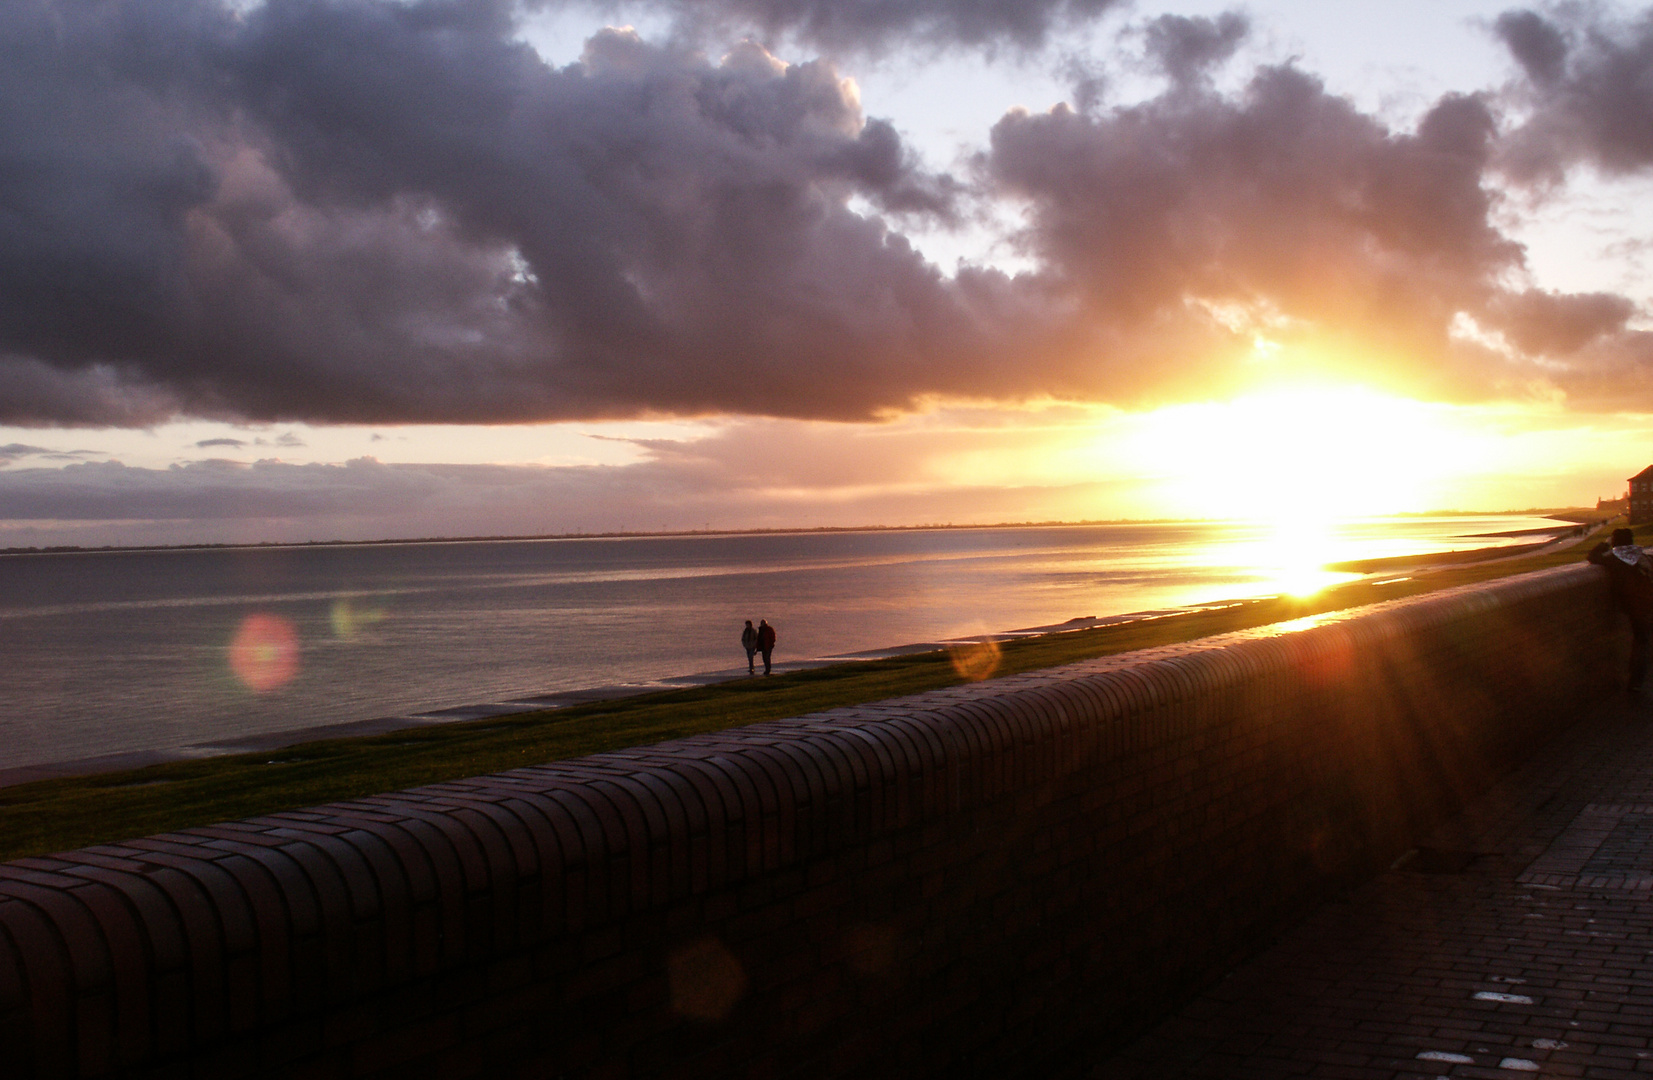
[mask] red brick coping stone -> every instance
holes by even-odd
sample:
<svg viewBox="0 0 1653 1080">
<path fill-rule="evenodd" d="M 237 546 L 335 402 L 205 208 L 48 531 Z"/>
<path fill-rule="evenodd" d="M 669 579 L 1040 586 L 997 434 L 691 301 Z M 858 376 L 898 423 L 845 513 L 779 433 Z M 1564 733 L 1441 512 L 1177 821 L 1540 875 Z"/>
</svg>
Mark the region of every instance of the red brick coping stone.
<svg viewBox="0 0 1653 1080">
<path fill-rule="evenodd" d="M 0 1076 L 202 1076 L 1046 1075 L 1082 1061 L 1223 970 L 1335 885 L 1391 860 L 1417 834 L 1563 727 L 1570 712 L 1613 688 L 1625 647 L 1597 569 L 1579 565 L 1276 626 L 635 749 L 0 865 Z"/>
</svg>

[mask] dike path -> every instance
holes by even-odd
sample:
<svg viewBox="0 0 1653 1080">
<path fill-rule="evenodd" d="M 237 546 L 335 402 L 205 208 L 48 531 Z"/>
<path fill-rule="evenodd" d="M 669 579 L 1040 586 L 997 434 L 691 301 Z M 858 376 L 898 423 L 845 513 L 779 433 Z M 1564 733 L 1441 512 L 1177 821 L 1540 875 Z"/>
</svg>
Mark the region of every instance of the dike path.
<svg viewBox="0 0 1653 1080">
<path fill-rule="evenodd" d="M 1092 1077 L 1142 1080 L 1312 1077 L 1357 1080 L 1446 1076 L 1509 1079 L 1525 1075 L 1603 1078 L 1653 1075 L 1653 704 L 1626 701 L 1597 715 L 1580 715 L 1577 725 L 1382 874 L 1325 907 L 1185 1008 L 1091 1071 Z"/>
</svg>

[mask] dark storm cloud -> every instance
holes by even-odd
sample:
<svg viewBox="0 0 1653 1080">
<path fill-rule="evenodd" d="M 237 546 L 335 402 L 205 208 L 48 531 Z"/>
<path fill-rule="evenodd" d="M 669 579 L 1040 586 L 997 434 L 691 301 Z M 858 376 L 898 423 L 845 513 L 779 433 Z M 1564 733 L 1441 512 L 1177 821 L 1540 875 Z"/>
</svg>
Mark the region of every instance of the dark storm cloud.
<svg viewBox="0 0 1653 1080">
<path fill-rule="evenodd" d="M 1501 330 L 1518 349 L 1531 354 L 1549 356 L 1568 356 L 1607 337 L 1621 334 L 1635 311 L 1635 304 L 1622 296 L 1601 293 L 1565 295 L 1536 290 L 1500 295 L 1488 308 L 1488 324 Z"/>
<path fill-rule="evenodd" d="M 1610 176 L 1644 173 L 1653 165 L 1653 10 L 1622 21 L 1595 5 L 1567 4 L 1540 10 L 1513 10 L 1500 16 L 1493 28 L 1517 62 L 1523 77 L 1510 95 L 1522 118 L 1502 139 L 1496 164 L 1503 176 L 1541 191 L 1564 183 L 1570 169 L 1584 164 Z M 1625 297 L 1602 294 L 1559 296 L 1539 291 L 1504 294 L 1487 312 L 1486 324 L 1501 331 L 1518 351 L 1562 360 L 1550 373 L 1551 381 L 1566 391 L 1573 405 L 1584 409 L 1653 408 L 1653 334 L 1631 327 L 1637 307 Z M 1642 240 L 1633 237 L 1614 245 L 1621 254 L 1634 252 Z"/>
<path fill-rule="evenodd" d="M 1520 65 L 1526 81 L 1520 99 L 1531 111 L 1524 124 L 1510 136 L 1504 166 L 1517 180 L 1557 182 L 1572 163 L 1587 162 L 1609 173 L 1629 173 L 1653 166 L 1653 13 L 1644 12 L 1630 21 L 1613 20 L 1595 6 L 1567 5 L 1542 13 L 1531 10 L 1510 11 L 1499 17 L 1494 29 Z"/>
<path fill-rule="evenodd" d="M 949 281 L 881 221 L 848 210 L 853 195 L 890 215 L 950 220 L 959 194 L 955 181 L 922 171 L 888 122 L 863 119 L 851 89 L 826 61 L 787 66 L 750 44 L 716 62 L 610 30 L 593 38 L 583 62 L 558 71 L 543 64 L 495 8 L 470 3 L 274 0 L 239 19 L 204 17 L 197 5 L 28 1 L 0 12 L 11 89 L 32 88 L 0 114 L 0 145 L 16 146 L 17 167 L 0 173 L 0 205 L 28 204 L 0 237 L 0 345 L 23 360 L 0 367 L 0 383 L 44 382 L 0 397 L 0 421 L 145 424 L 167 409 L 242 420 L 492 421 L 725 410 L 861 417 L 927 392 L 974 389 L 996 346 L 1028 337 L 1042 298 L 1011 293 L 1002 275 L 975 271 Z M 133 47 L 134 23 L 184 59 L 168 64 Z"/>
<path fill-rule="evenodd" d="M 1186 88 L 1136 106 L 1089 115 L 1058 108 L 1044 115 L 1010 114 L 995 127 L 986 166 L 999 186 L 1024 198 L 1030 210 L 1024 243 L 1085 307 L 1088 323 L 1119 339 L 1113 354 L 1138 361 L 1117 372 L 1116 384 L 1182 382 L 1190 386 L 1243 373 L 1219 346 L 1246 346 L 1254 332 L 1274 340 L 1335 346 L 1369 374 L 1435 383 L 1438 392 L 1485 380 L 1486 374 L 1439 369 L 1457 313 L 1481 311 L 1498 296 L 1497 278 L 1522 266 L 1523 252 L 1490 222 L 1493 197 L 1481 184 L 1495 132 L 1494 117 L 1479 97 L 1450 96 L 1437 103 L 1412 132 L 1395 132 L 1326 90 L 1318 79 L 1288 66 L 1260 69 L 1239 97 Z M 1178 355 L 1177 341 L 1201 342 L 1212 364 L 1186 363 L 1174 372 L 1157 368 L 1148 358 Z"/>
<path fill-rule="evenodd" d="M 916 42 L 931 46 L 994 46 L 1003 44 L 1030 49 L 1044 44 L 1053 32 L 1094 19 L 1110 9 L 1124 6 L 1124 0 L 724 0 L 711 4 L 690 0 L 667 0 L 667 6 L 691 29 L 729 31 L 755 30 L 766 37 L 788 36 L 831 49 L 860 51 Z"/>
<path fill-rule="evenodd" d="M 296 200 L 260 156 L 268 141 L 235 117 L 244 111 L 235 92 L 251 27 L 214 4 L 173 0 L 95 4 L 26 0 L 0 8 L 0 141 L 10 165 L 0 173 L 0 214 L 0 346 L 24 359 L 0 362 L 0 418 L 14 423 L 151 423 L 177 411 L 226 417 L 392 411 L 411 396 L 399 387 L 426 365 L 457 369 L 467 350 L 506 320 L 484 314 L 501 300 L 499 256 L 452 242 L 439 227 L 424 244 L 415 206 L 394 199 L 377 206 L 339 207 Z M 496 363 L 511 341 L 470 350 Z"/>
<path fill-rule="evenodd" d="M 1521 354 L 1562 361 L 1548 372 L 1552 383 L 1565 391 L 1573 407 L 1592 411 L 1645 410 L 1653 406 L 1653 334 L 1628 326 L 1637 312 L 1635 304 L 1618 294 L 1557 294 L 1536 289 L 1499 295 L 1482 316 L 1483 325 L 1502 334 L 1509 345 Z"/>
<path fill-rule="evenodd" d="M 1562 31 L 1536 12 L 1529 10 L 1503 12 L 1495 21 L 1494 30 L 1531 79 L 1540 86 L 1553 87 L 1559 82 L 1564 72 L 1569 45 Z"/>
<path fill-rule="evenodd" d="M 1147 55 L 1174 81 L 1184 83 L 1196 80 L 1231 57 L 1249 33 L 1249 21 L 1243 14 L 1227 11 L 1216 18 L 1163 15 L 1149 21 L 1144 32 Z"/>
<path fill-rule="evenodd" d="M 257 422 L 494 422 L 715 412 L 862 420 L 936 399 L 1066 396 L 1133 404 L 1225 390 L 1255 376 L 1255 342 L 1320 346 L 1295 355 L 1415 390 L 1475 398 L 1544 378 L 1564 385 L 1573 348 L 1600 372 L 1640 361 L 1618 300 L 1507 292 L 1524 270 L 1522 251 L 1494 226 L 1486 177 L 1500 138 L 1483 97 L 1447 96 L 1411 131 L 1394 131 L 1292 66 L 1260 69 L 1241 94 L 1219 93 L 1208 76 L 1245 38 L 1243 17 L 1154 19 L 1139 35 L 1148 58 L 1172 79 L 1163 95 L 1131 106 L 1006 115 L 968 182 L 925 169 L 888 121 L 865 117 L 854 89 L 828 60 L 786 64 L 750 41 L 715 57 L 612 29 L 593 36 L 580 62 L 554 69 L 516 38 L 516 6 L 503 0 L 271 0 L 241 12 L 214 0 L 19 0 L 0 6 L 0 423 L 145 426 L 179 414 Z M 1035 43 L 1064 20 L 1100 12 L 1096 2 L 727 3 L 717 10 L 822 41 L 878 38 Z M 1625 45 L 1518 12 L 1498 24 L 1549 104 L 1606 101 L 1555 87 L 1614 85 Z M 947 227 L 1001 197 L 1022 204 L 1029 227 L 1016 239 L 1036 269 L 1017 277 L 970 266 L 944 275 L 901 234 L 910 225 Z M 1504 335 L 1508 350 L 1466 346 L 1456 332 L 1466 319 Z"/>
<path fill-rule="evenodd" d="M 156 383 L 136 364 L 79 363 L 52 350 L 40 350 L 64 366 L 59 368 L 46 360 L 0 352 L 0 422 L 23 426 L 86 425 L 140 427 L 164 420 L 180 412 L 180 398 L 169 388 Z M 76 333 L 77 306 L 71 302 L 63 313 L 66 331 Z M 7 273 L 8 252 L 0 239 L 0 277 Z M 73 299 L 87 301 L 87 306 L 97 306 L 97 299 L 82 295 Z M 11 329 L 0 317 L 0 335 Z"/>
</svg>

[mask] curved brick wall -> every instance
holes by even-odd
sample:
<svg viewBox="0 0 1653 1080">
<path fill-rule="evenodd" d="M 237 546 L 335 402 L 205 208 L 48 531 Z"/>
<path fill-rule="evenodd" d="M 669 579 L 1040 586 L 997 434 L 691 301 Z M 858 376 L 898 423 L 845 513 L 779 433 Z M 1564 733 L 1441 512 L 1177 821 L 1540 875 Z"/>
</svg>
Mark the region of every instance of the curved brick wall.
<svg viewBox="0 0 1653 1080">
<path fill-rule="evenodd" d="M 1332 884 L 1384 864 L 1417 833 L 1556 731 L 1571 710 L 1614 688 L 1624 645 L 1597 571 L 1582 565 L 1338 615 L 616 753 L 0 866 L 0 1074 L 7 1076 L 244 1076 L 1045 1075 L 1082 1061 L 1251 949 Z"/>
</svg>

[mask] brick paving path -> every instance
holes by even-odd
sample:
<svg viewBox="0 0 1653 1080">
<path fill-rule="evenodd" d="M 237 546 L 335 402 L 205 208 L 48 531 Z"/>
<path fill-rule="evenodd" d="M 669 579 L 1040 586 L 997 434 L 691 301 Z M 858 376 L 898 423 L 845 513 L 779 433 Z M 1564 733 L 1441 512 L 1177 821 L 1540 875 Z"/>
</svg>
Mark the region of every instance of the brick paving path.
<svg viewBox="0 0 1653 1080">
<path fill-rule="evenodd" d="M 1091 1074 L 1107 1080 L 1310 1077 L 1374 1080 L 1407 1077 L 1626 1077 L 1653 1074 L 1653 710 L 1624 708 L 1582 720 L 1578 727 L 1426 840 L 1419 854 L 1332 904 Z"/>
</svg>

